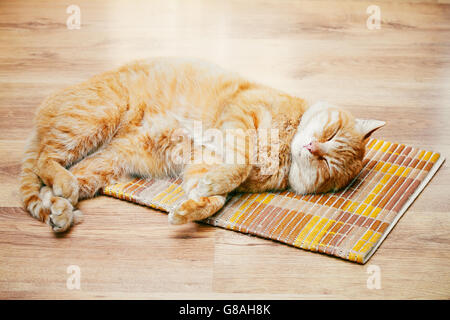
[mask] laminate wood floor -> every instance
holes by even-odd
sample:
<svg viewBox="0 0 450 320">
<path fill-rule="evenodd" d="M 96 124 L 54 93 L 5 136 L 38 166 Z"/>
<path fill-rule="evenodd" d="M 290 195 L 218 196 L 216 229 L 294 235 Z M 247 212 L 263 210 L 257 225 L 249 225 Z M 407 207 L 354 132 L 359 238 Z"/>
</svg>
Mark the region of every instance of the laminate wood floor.
<svg viewBox="0 0 450 320">
<path fill-rule="evenodd" d="M 18 299 L 31 298 L 83 298 L 232 299 L 251 298 L 284 299 L 336 298 L 341 299 L 450 298 L 450 171 L 446 163 L 400 221 L 369 262 L 363 266 L 269 241 L 199 224 L 176 227 L 168 225 L 166 214 L 111 198 L 101 197 L 80 203 L 86 220 L 64 236 L 55 236 L 47 226 L 31 218 L 20 206 L 18 191 L 18 177 L 25 140 L 31 131 L 33 114 L 45 95 L 133 59 L 155 56 L 193 56 L 208 59 L 241 74 L 311 101 L 324 100 L 346 107 L 357 116 L 387 120 L 387 126 L 376 133 L 375 137 L 441 152 L 446 158 L 450 153 L 450 4 L 446 1 L 290 1 L 286 0 L 210 1 L 94 1 L 74 0 L 81 12 L 80 29 L 68 29 L 67 21 L 72 14 L 65 11 L 73 1 L 35 1 L 1 0 L 0 8 L 0 298 Z M 378 5 L 381 18 L 380 29 L 367 28 L 368 6 Z M 67 285 L 71 265 L 81 272 L 80 289 L 71 289 Z M 379 270 L 381 289 L 371 289 L 367 284 L 372 268 Z"/>
</svg>

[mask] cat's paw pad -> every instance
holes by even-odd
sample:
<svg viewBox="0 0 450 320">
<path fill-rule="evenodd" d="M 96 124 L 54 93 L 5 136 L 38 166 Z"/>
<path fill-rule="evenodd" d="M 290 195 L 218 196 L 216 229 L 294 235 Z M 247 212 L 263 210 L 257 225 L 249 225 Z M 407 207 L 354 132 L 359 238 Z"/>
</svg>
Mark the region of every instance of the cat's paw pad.
<svg viewBox="0 0 450 320">
<path fill-rule="evenodd" d="M 50 209 L 51 213 L 49 216 L 48 223 L 52 228 L 53 232 L 63 232 L 69 229 L 73 224 L 81 221 L 82 216 L 81 211 L 77 210 L 73 211 L 73 207 L 68 200 L 64 198 L 58 197 L 57 199 L 53 199 Z"/>
<path fill-rule="evenodd" d="M 74 175 L 70 172 L 67 172 L 67 174 L 57 176 L 52 186 L 53 192 L 55 196 L 61 197 L 67 199 L 74 207 L 78 203 L 79 195 L 79 187 L 78 182 Z"/>
</svg>

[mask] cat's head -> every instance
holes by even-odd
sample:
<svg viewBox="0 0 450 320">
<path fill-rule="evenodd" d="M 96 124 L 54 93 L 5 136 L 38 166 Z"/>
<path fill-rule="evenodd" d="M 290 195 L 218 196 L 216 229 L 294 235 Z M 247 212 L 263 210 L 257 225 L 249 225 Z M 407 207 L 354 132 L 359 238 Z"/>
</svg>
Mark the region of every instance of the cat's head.
<svg viewBox="0 0 450 320">
<path fill-rule="evenodd" d="M 307 109 L 302 118 L 291 144 L 291 153 L 292 161 L 289 176 L 289 182 L 292 189 L 298 193 L 328 192 L 338 190 L 347 185 L 359 172 L 363 166 L 362 162 L 365 151 L 365 145 L 369 136 L 375 131 L 386 123 L 378 120 L 364 120 L 356 119 L 348 112 L 326 103 L 319 102 Z"/>
</svg>

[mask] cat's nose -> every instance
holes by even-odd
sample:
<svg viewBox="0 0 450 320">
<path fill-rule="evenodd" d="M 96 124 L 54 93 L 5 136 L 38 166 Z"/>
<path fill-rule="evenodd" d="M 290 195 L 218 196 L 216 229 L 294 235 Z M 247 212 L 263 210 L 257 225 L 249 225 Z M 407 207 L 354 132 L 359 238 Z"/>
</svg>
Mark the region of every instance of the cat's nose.
<svg viewBox="0 0 450 320">
<path fill-rule="evenodd" d="M 310 153 L 314 155 L 319 156 L 321 155 L 321 152 L 320 147 L 318 142 L 313 141 L 308 144 L 304 146 Z"/>
</svg>

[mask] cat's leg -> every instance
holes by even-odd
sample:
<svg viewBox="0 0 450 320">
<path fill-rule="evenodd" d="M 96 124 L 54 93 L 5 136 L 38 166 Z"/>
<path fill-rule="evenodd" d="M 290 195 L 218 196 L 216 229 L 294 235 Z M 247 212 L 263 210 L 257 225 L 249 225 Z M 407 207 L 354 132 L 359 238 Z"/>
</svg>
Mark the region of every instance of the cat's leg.
<svg viewBox="0 0 450 320">
<path fill-rule="evenodd" d="M 235 189 L 245 180 L 249 173 L 251 167 L 243 165 L 223 165 L 193 164 L 186 167 L 183 177 L 183 188 L 188 197 L 186 201 L 180 204 L 174 211 L 169 214 L 169 221 L 173 224 L 182 224 L 191 221 L 202 220 L 212 215 L 222 208 L 225 203 L 227 194 Z"/>
<path fill-rule="evenodd" d="M 37 172 L 44 184 L 52 188 L 55 195 L 68 199 L 74 207 L 78 201 L 78 186 L 76 178 L 66 169 L 72 164 L 82 159 L 88 154 L 100 147 L 114 135 L 119 126 L 121 113 L 120 108 L 116 106 L 100 105 L 95 108 L 95 113 L 90 106 L 89 108 L 80 102 L 80 106 L 61 109 L 59 117 L 65 115 L 63 119 L 59 120 L 53 120 L 49 123 L 42 123 L 46 118 L 40 119 L 40 128 L 39 137 L 41 148 L 37 162 Z"/>
<path fill-rule="evenodd" d="M 128 165 L 127 157 L 121 151 L 120 145 L 112 142 L 111 144 L 89 156 L 85 158 L 69 169 L 71 173 L 76 178 L 79 189 L 79 200 L 87 199 L 94 197 L 99 190 L 108 185 L 116 182 L 125 175 Z"/>
<path fill-rule="evenodd" d="M 60 183 L 62 185 L 71 184 L 76 192 L 76 201 L 91 198 L 103 187 L 116 181 L 121 177 L 124 172 L 124 164 L 126 159 L 122 161 L 117 145 L 113 143 L 106 146 L 102 149 L 83 159 L 69 169 L 70 170 L 61 171 L 60 175 L 54 176 L 67 180 Z M 60 185 L 53 182 L 53 189 L 47 186 L 41 187 L 40 196 L 44 208 L 48 209 L 49 213 L 45 218 L 45 222 L 50 225 L 55 232 L 62 232 L 68 229 L 72 225 L 80 222 L 82 218 L 82 214 L 80 210 L 76 210 L 70 199 L 66 198 L 55 192 L 55 186 Z M 59 169 L 56 165 L 53 170 Z"/>
<path fill-rule="evenodd" d="M 83 159 L 73 166 L 68 170 L 62 167 L 56 166 L 52 168 L 53 172 L 60 168 L 60 172 L 54 175 L 54 179 L 61 179 L 59 183 L 52 181 L 53 189 L 47 186 L 41 187 L 40 196 L 42 200 L 43 207 L 49 210 L 48 217 L 45 217 L 45 222 L 50 225 L 55 232 L 62 232 L 68 229 L 72 225 L 81 221 L 81 211 L 75 209 L 75 206 L 71 200 L 57 193 L 58 185 L 72 187 L 76 192 L 76 201 L 92 197 L 103 187 L 118 180 L 124 172 L 124 167 L 119 154 L 113 143 Z"/>
<path fill-rule="evenodd" d="M 78 184 L 76 178 L 64 166 L 64 159 L 61 155 L 62 151 L 57 150 L 57 146 L 47 145 L 41 153 L 41 157 L 37 160 L 37 167 L 39 175 L 45 186 L 41 187 L 39 193 L 39 197 L 43 214 L 40 215 L 40 219 L 52 227 L 53 231 L 58 232 L 66 231 L 72 225 L 80 221 L 82 216 L 81 211 L 73 210 L 78 201 Z"/>
<path fill-rule="evenodd" d="M 63 151 L 57 149 L 57 146 L 51 145 L 46 145 L 40 157 L 37 161 L 37 169 L 39 173 L 39 177 L 45 185 L 40 188 L 39 194 L 40 212 L 39 218 L 52 227 L 53 231 L 58 232 L 66 231 L 72 225 L 81 221 L 82 213 L 78 210 L 73 210 L 78 201 L 78 184 L 76 178 L 64 166 L 65 162 L 63 156 Z"/>
<path fill-rule="evenodd" d="M 183 188 L 188 197 L 186 201 L 180 204 L 174 211 L 169 214 L 169 221 L 173 224 L 182 224 L 191 221 L 202 220 L 212 215 L 222 208 L 225 203 L 227 194 L 237 188 L 247 177 L 251 169 L 251 166 L 239 165 L 223 165 L 193 164 L 186 167 L 183 177 Z"/>
<path fill-rule="evenodd" d="M 136 168 L 146 162 L 140 154 L 141 148 L 135 143 L 134 137 L 125 137 L 117 137 L 109 144 L 104 146 L 95 152 L 81 160 L 67 170 L 61 167 L 70 174 L 66 176 L 73 177 L 74 181 L 69 182 L 76 185 L 77 195 L 77 201 L 94 197 L 99 190 L 106 186 L 114 183 L 118 181 L 128 173 L 134 173 Z M 53 182 L 53 191 L 51 187 L 44 186 L 41 190 L 40 196 L 45 209 L 49 210 L 49 215 L 44 220 L 57 232 L 61 232 L 66 230 L 72 225 L 80 220 L 81 216 L 81 212 L 75 209 L 68 198 L 57 196 L 54 192 L 55 185 Z M 56 167 L 52 169 L 54 173 L 60 167 L 55 166 Z M 145 170 L 141 167 L 140 173 Z M 66 174 L 63 170 L 61 174 Z"/>
<path fill-rule="evenodd" d="M 66 168 L 73 163 L 81 159 L 100 146 L 114 135 L 120 119 L 118 110 L 113 109 L 107 111 L 89 115 L 85 112 L 77 115 L 75 111 L 69 115 L 67 121 L 41 124 L 42 128 L 36 143 L 36 154 L 34 173 L 45 184 L 36 186 L 39 193 L 36 203 L 30 210 L 32 215 L 52 226 L 53 230 L 57 232 L 65 231 L 74 223 L 80 220 L 81 212 L 74 209 L 79 200 L 79 184 L 77 178 Z M 103 123 L 99 127 L 97 123 Z M 71 124 L 70 128 L 67 123 Z M 110 116 L 114 113 L 114 117 Z"/>
<path fill-rule="evenodd" d="M 204 219 L 212 215 L 220 209 L 225 204 L 226 196 L 226 192 L 208 197 L 201 197 L 196 191 L 200 181 L 208 171 L 212 169 L 212 165 L 204 163 L 197 164 L 188 164 L 185 168 L 183 174 L 183 180 L 182 187 L 184 192 L 188 197 L 188 199 L 182 203 L 173 211 L 169 213 L 169 222 L 172 224 L 183 224 L 192 221 Z"/>
<path fill-rule="evenodd" d="M 256 155 L 257 139 L 256 130 L 254 130 L 254 121 L 252 115 L 242 110 L 237 106 L 233 105 L 228 107 L 227 111 L 222 114 L 217 123 L 218 127 L 216 135 L 220 133 L 221 139 L 215 139 L 212 143 L 213 147 L 205 148 L 202 149 L 202 158 L 207 161 L 196 165 L 195 158 L 193 164 L 186 167 L 185 174 L 186 178 L 195 177 L 199 172 L 201 176 L 198 182 L 196 188 L 191 191 L 193 193 L 192 197 L 204 197 L 231 192 L 239 186 L 248 176 L 252 168 L 252 164 Z M 197 150 L 193 151 L 197 153 L 201 151 Z"/>
<path fill-rule="evenodd" d="M 208 162 L 192 163 L 185 166 L 183 177 L 183 188 L 189 199 L 179 205 L 179 207 L 169 214 L 169 221 L 173 224 L 182 224 L 190 221 L 201 220 L 206 218 L 212 215 L 222 208 L 225 203 L 227 194 L 235 189 L 246 180 L 252 168 L 250 158 L 249 148 L 253 146 L 244 131 L 236 131 L 238 132 L 227 133 L 234 135 L 227 141 L 235 141 L 231 144 L 225 143 L 224 151 L 228 154 L 224 157 L 223 152 L 219 152 L 220 156 L 216 156 L 213 160 Z"/>
</svg>

